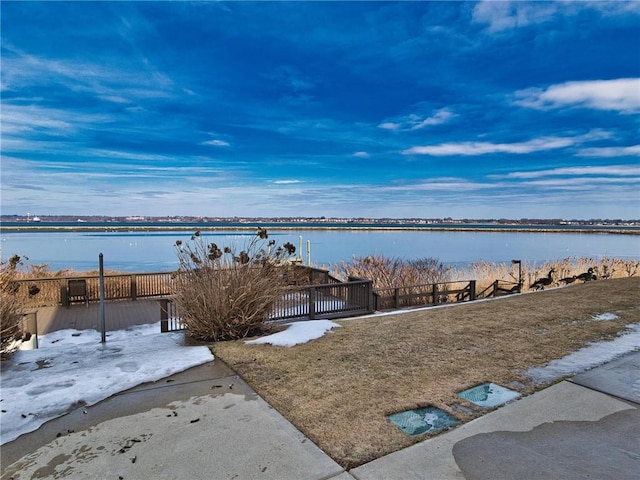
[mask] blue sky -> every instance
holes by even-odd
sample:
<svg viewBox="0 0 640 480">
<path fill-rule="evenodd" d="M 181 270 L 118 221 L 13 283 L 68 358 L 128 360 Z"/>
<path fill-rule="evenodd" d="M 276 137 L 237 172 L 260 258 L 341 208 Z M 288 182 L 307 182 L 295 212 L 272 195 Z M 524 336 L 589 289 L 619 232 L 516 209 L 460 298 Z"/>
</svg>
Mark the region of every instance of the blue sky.
<svg viewBox="0 0 640 480">
<path fill-rule="evenodd" d="M 513 218 L 640 218 L 640 1 L 572 2 L 5 2 L 1 2 L 1 84 L 2 214 L 273 216 Z"/>
</svg>

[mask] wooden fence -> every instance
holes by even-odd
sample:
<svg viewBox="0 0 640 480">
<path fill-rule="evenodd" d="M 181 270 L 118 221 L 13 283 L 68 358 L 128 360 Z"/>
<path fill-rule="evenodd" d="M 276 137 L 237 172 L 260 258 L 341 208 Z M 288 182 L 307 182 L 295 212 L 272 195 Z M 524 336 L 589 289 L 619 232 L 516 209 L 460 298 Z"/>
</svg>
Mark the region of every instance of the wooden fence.
<svg viewBox="0 0 640 480">
<path fill-rule="evenodd" d="M 301 318 L 315 319 L 324 318 L 348 317 L 374 312 L 372 281 L 352 278 L 348 282 L 314 285 L 291 289 L 276 301 L 270 320 L 279 320 Z"/>
<path fill-rule="evenodd" d="M 476 280 L 465 281 L 449 282 L 385 288 L 378 288 L 373 290 L 374 300 L 374 306 L 375 310 L 380 310 L 405 308 L 454 302 L 471 301 L 476 299 Z"/>
<path fill-rule="evenodd" d="M 353 278 L 344 283 L 331 276 L 328 271 L 301 265 L 292 265 L 282 271 L 290 287 L 276 302 L 269 320 L 310 319 L 347 317 L 370 313 L 374 311 L 461 302 L 519 292 L 519 284 L 497 280 L 480 293 L 476 293 L 476 280 L 460 281 L 374 289 L 372 280 Z M 172 284 L 177 272 L 154 272 L 148 273 L 104 275 L 106 301 L 161 297 L 161 319 L 163 331 L 182 330 L 183 326 L 174 303 L 168 298 L 172 292 Z M 99 301 L 99 276 L 90 276 L 55 278 L 37 278 L 14 281 L 15 291 L 31 306 L 68 305 L 73 302 Z"/>
<path fill-rule="evenodd" d="M 496 280 L 477 295 L 479 299 L 480 298 L 486 298 L 502 296 L 521 292 L 522 285 L 514 282 L 500 280 Z"/>
<path fill-rule="evenodd" d="M 85 276 L 23 279 L 14 281 L 15 291 L 26 304 L 32 307 L 58 305 L 68 306 L 70 303 L 99 301 L 99 275 Z M 122 274 L 109 274 L 104 276 L 105 286 L 105 300 L 135 300 L 139 298 L 162 297 L 170 295 L 172 291 L 172 285 L 176 272 L 152 272 L 150 273 Z M 291 265 L 282 271 L 289 285 L 330 284 L 341 283 L 325 270 L 299 265 Z"/>
<path fill-rule="evenodd" d="M 275 302 L 272 312 L 269 316 L 269 321 L 280 321 L 300 319 L 316 319 L 345 318 L 374 312 L 372 281 L 352 278 L 348 282 L 319 285 L 310 285 L 302 287 L 291 287 Z M 165 332 L 182 330 L 185 328 L 175 303 L 169 298 L 160 299 L 161 315 L 161 331 Z"/>
<path fill-rule="evenodd" d="M 99 300 L 99 276 L 62 277 L 58 278 L 39 278 L 20 280 L 15 281 L 17 294 L 30 306 L 68 305 L 72 302 L 90 302 Z M 170 295 L 174 272 L 155 272 L 153 273 L 121 274 L 110 274 L 104 276 L 105 300 L 135 300 L 139 298 L 160 297 Z"/>
</svg>

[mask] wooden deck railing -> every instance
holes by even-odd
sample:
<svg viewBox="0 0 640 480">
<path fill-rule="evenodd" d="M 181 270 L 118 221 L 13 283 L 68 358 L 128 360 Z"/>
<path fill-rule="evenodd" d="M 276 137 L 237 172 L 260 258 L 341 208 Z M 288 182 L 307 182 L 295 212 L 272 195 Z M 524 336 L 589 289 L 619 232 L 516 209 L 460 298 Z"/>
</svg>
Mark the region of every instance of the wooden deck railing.
<svg viewBox="0 0 640 480">
<path fill-rule="evenodd" d="M 345 317 L 374 312 L 372 284 L 371 280 L 351 279 L 348 282 L 309 286 L 290 289 L 276 302 L 269 320 L 279 320 L 301 318 L 311 319 Z"/>
<path fill-rule="evenodd" d="M 269 321 L 277 321 L 303 319 L 312 320 L 316 319 L 345 318 L 374 312 L 372 281 L 352 278 L 347 283 L 318 285 L 311 285 L 303 287 L 289 287 L 275 303 Z M 160 299 L 161 319 L 161 331 L 165 332 L 182 330 L 185 328 L 175 303 L 169 298 Z"/>
<path fill-rule="evenodd" d="M 466 281 L 460 281 L 417 285 L 374 289 L 374 305 L 376 310 L 380 310 L 404 308 L 467 301 L 471 301 L 476 299 L 476 284 L 475 280 Z"/>
<path fill-rule="evenodd" d="M 15 281 L 16 293 L 31 307 L 61 305 L 65 306 L 73 302 L 88 302 L 99 301 L 99 276 L 95 275 L 84 276 L 23 279 Z M 172 281 L 177 272 L 152 272 L 150 273 L 113 274 L 105 275 L 105 300 L 136 300 L 137 298 L 162 297 L 170 295 L 172 290 Z M 342 283 L 326 270 L 300 265 L 292 265 L 283 271 L 288 283 L 292 285 L 327 284 L 337 284 Z M 84 285 L 85 293 L 81 294 L 76 293 L 80 283 Z"/>
<path fill-rule="evenodd" d="M 19 280 L 15 281 L 17 288 L 17 293 L 28 305 L 33 306 L 68 305 L 70 301 L 85 301 L 85 297 L 77 292 L 78 284 L 84 283 L 86 292 L 86 301 L 99 301 L 99 276 L 94 276 L 84 276 L 49 278 L 39 278 Z M 173 272 L 153 272 L 151 273 L 123 274 L 110 274 L 104 276 L 105 292 L 105 300 L 121 300 L 125 299 L 134 300 L 138 298 L 160 297 L 170 295 Z M 70 293 L 70 284 L 72 284 L 74 291 Z"/>
<path fill-rule="evenodd" d="M 514 293 L 513 284 L 502 286 L 505 282 L 496 281 L 488 288 L 476 295 L 476 280 L 460 281 L 374 289 L 372 280 L 351 278 L 345 283 L 331 276 L 328 271 L 299 265 L 287 270 L 282 274 L 290 281 L 290 287 L 276 303 L 270 316 L 271 320 L 334 318 L 360 315 L 380 310 L 469 301 L 479 298 Z M 85 301 L 90 302 L 99 300 L 99 277 L 96 275 L 58 278 L 38 278 L 15 281 L 16 292 L 31 306 L 66 305 L 75 301 Z M 172 283 L 176 272 L 153 272 L 147 273 L 105 275 L 105 300 L 134 300 L 138 298 L 169 297 L 172 292 Z M 168 330 L 181 329 L 180 317 L 171 301 L 167 300 L 164 304 L 162 320 L 167 322 Z M 78 284 L 84 284 L 84 296 L 77 293 Z M 74 291 L 70 291 L 71 283 Z"/>
</svg>

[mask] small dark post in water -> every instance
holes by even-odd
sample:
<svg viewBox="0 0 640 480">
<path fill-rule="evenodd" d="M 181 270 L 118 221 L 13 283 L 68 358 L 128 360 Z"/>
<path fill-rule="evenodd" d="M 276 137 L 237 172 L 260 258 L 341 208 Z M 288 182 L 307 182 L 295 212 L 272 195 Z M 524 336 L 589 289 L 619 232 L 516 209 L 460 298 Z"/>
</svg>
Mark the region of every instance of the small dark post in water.
<svg viewBox="0 0 640 480">
<path fill-rule="evenodd" d="M 99 255 L 99 275 L 100 315 L 101 340 L 102 344 L 106 342 L 105 311 L 104 308 L 104 274 L 103 259 L 103 255 L 101 252 Z"/>
<path fill-rule="evenodd" d="M 517 259 L 513 259 L 512 261 L 511 259 L 512 264 L 517 264 L 518 266 L 518 293 L 521 293 L 522 287 L 522 275 L 521 264 L 521 260 Z"/>
</svg>

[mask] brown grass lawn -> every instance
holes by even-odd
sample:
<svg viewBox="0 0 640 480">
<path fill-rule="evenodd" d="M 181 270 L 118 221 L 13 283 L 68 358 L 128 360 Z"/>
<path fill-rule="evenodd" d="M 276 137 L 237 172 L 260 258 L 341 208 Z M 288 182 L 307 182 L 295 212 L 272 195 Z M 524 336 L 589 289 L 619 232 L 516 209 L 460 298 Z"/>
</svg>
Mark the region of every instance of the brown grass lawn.
<svg viewBox="0 0 640 480">
<path fill-rule="evenodd" d="M 267 345 L 246 345 L 243 341 L 223 342 L 214 345 L 214 352 L 284 416 L 345 468 L 351 468 L 422 440 L 426 436 L 408 437 L 388 421 L 386 415 L 403 410 L 430 405 L 443 409 L 464 422 L 482 414 L 477 408 L 472 416 L 450 408 L 456 403 L 471 409 L 473 405 L 457 398 L 455 392 L 489 381 L 529 394 L 537 388 L 522 372 L 530 367 L 541 366 L 554 359 L 560 358 L 594 341 L 610 339 L 621 333 L 627 324 L 640 322 L 640 278 L 633 277 L 594 282 L 491 300 L 421 310 L 402 314 L 338 321 L 343 326 L 319 339 L 290 348 Z M 609 321 L 592 321 L 592 315 L 615 312 L 620 319 Z"/>
</svg>

